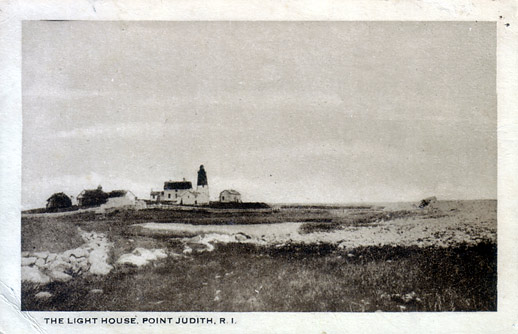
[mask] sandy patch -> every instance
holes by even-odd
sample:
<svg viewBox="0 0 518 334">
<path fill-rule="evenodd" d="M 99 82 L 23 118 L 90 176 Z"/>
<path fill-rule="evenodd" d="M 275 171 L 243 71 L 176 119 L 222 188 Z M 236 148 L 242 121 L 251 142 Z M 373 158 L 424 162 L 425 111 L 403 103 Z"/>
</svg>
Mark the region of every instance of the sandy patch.
<svg viewBox="0 0 518 334">
<path fill-rule="evenodd" d="M 289 243 L 299 243 L 306 244 L 327 243 L 339 245 L 340 248 L 352 248 L 362 246 L 378 246 L 389 245 L 410 246 L 415 245 L 420 247 L 433 246 L 446 247 L 462 243 L 475 244 L 484 241 L 491 241 L 496 242 L 496 220 L 482 220 L 471 217 L 464 217 L 447 216 L 433 219 L 419 218 L 405 218 L 359 227 L 347 226 L 342 229 L 326 232 L 300 233 L 300 228 L 304 223 L 291 222 L 272 224 L 234 225 L 198 225 L 167 223 L 146 223 L 137 225 L 146 230 L 159 232 L 170 231 L 172 235 L 184 233 L 196 234 L 196 237 L 181 239 L 191 243 L 197 243 L 205 245 L 207 250 L 211 250 L 214 243 L 237 243 L 268 244 L 275 245 Z"/>
</svg>

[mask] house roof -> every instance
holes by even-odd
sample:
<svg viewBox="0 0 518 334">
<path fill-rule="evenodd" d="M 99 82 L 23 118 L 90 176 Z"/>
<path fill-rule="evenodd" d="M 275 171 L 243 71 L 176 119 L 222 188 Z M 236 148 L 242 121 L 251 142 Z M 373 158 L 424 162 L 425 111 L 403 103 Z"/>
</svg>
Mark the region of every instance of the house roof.
<svg viewBox="0 0 518 334">
<path fill-rule="evenodd" d="M 106 194 L 108 198 L 122 197 L 127 195 L 128 193 L 134 196 L 135 196 L 131 191 L 127 190 L 114 190 L 110 192 L 106 193 L 102 191 L 102 190 L 98 188 L 99 189 L 86 189 L 81 192 L 76 198 L 80 199 L 88 195 L 89 196 L 95 195 Z"/>
<path fill-rule="evenodd" d="M 192 189 L 192 183 L 189 181 L 167 181 L 165 182 L 164 183 L 164 190 L 179 190 Z"/>
<path fill-rule="evenodd" d="M 126 190 L 114 190 L 110 192 L 109 191 L 108 196 L 109 198 L 120 197 L 126 196 L 125 195 L 129 192 Z"/>
<path fill-rule="evenodd" d="M 183 193 L 179 195 L 179 198 L 185 197 L 185 196 L 190 194 L 195 196 L 195 197 L 200 193 L 193 190 L 189 190 L 185 192 L 183 192 Z"/>
<path fill-rule="evenodd" d="M 241 195 L 240 193 L 235 190 L 231 189 L 227 190 L 223 190 L 220 194 L 227 193 L 234 195 Z"/>
<path fill-rule="evenodd" d="M 106 194 L 100 189 L 85 189 L 76 197 L 79 199 L 80 199 L 87 195 L 91 196 L 93 195 Z"/>
</svg>

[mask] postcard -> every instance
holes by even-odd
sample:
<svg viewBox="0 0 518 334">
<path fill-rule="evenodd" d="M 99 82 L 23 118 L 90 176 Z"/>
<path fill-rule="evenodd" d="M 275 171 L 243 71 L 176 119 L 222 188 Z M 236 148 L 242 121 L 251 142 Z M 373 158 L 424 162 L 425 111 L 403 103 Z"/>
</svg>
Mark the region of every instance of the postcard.
<svg viewBox="0 0 518 334">
<path fill-rule="evenodd" d="M 198 3 L 114 2 L 56 3 L 55 7 L 37 1 L 6 5 L 2 23 L 2 70 L 6 95 L 2 136 L 2 311 L 1 331 L 7 333 L 127 332 L 180 333 L 242 333 L 444 332 L 475 333 L 510 332 L 516 328 L 516 203 L 516 112 L 516 19 L 511 3 L 392 1 L 362 4 L 328 1 L 320 4 L 211 2 Z"/>
</svg>

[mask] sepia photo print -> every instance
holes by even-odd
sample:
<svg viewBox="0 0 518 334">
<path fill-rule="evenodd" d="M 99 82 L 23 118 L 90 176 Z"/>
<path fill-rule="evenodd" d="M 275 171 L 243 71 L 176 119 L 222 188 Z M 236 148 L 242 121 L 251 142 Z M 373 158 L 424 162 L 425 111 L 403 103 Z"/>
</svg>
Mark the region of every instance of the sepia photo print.
<svg viewBox="0 0 518 334">
<path fill-rule="evenodd" d="M 462 21 L 32 21 L 22 22 L 22 131 L 21 308 L 26 311 L 286 312 L 422 312 L 497 311 L 497 151 L 496 22 Z"/>
</svg>

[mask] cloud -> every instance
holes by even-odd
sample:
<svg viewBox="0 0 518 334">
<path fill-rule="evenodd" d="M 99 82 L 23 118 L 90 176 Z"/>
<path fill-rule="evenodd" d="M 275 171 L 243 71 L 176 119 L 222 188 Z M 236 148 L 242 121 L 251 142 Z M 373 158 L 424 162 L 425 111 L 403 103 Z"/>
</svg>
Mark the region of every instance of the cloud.
<svg viewBox="0 0 518 334">
<path fill-rule="evenodd" d="M 77 138 L 86 138 L 101 137 L 104 139 L 112 139 L 133 137 L 152 136 L 162 135 L 164 132 L 171 133 L 182 131 L 192 131 L 199 127 L 199 124 L 189 123 L 174 123 L 160 122 L 156 122 L 132 122 L 112 124 L 97 124 L 92 126 L 75 128 L 68 130 L 63 130 L 49 134 L 50 136 L 64 139 Z"/>
<path fill-rule="evenodd" d="M 90 99 L 100 97 L 105 97 L 110 96 L 110 92 L 97 89 L 77 89 L 66 87 L 67 88 L 62 87 L 49 85 L 40 84 L 36 87 L 28 87 L 23 90 L 22 94 L 24 99 L 30 98 L 33 99 L 35 98 L 40 99 L 42 98 L 47 99 L 57 99 L 72 100 L 84 98 L 88 98 Z"/>
</svg>

